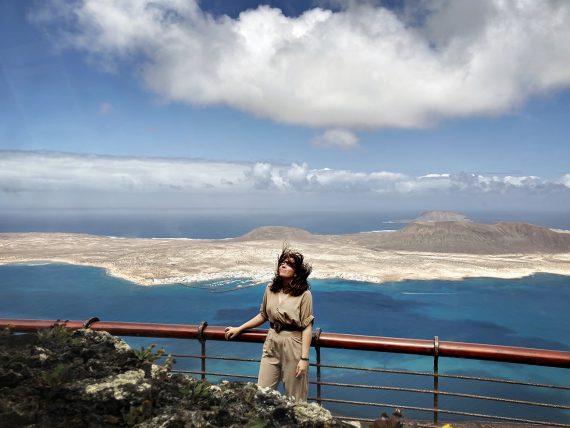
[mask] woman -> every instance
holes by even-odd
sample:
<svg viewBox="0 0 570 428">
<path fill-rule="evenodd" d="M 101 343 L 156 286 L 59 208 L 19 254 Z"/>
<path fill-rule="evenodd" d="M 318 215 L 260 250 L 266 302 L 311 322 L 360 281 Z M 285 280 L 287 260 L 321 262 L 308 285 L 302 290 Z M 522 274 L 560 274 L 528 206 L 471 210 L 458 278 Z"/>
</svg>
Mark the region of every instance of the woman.
<svg viewBox="0 0 570 428">
<path fill-rule="evenodd" d="M 303 255 L 288 248 L 284 248 L 278 260 L 277 269 L 274 279 L 266 288 L 260 309 L 260 313 L 239 327 L 227 327 L 225 331 L 226 340 L 233 339 L 245 330 L 257 327 L 270 320 L 270 326 L 263 349 L 258 379 L 258 384 L 263 387 L 276 388 L 280 380 L 283 380 L 286 394 L 293 397 L 298 401 L 306 401 L 308 390 L 308 377 L 309 353 L 312 336 L 312 327 L 314 318 L 312 310 L 312 297 L 307 279 L 312 270 L 311 266 L 304 262 Z"/>
</svg>

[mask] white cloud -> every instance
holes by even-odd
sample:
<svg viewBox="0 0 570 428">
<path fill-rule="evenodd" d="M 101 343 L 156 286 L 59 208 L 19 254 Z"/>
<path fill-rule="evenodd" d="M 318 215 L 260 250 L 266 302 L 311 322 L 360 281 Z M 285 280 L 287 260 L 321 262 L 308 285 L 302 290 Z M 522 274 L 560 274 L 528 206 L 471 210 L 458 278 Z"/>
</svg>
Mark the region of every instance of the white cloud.
<svg viewBox="0 0 570 428">
<path fill-rule="evenodd" d="M 518 187 L 529 186 L 534 186 L 543 184 L 543 180 L 537 176 L 506 176 L 503 181 L 507 184 Z"/>
<path fill-rule="evenodd" d="M 309 169 L 306 163 L 301 164 L 301 165 L 294 163 L 290 166 L 292 167 L 280 168 L 279 174 L 282 179 L 282 182 L 285 188 L 291 188 L 297 190 L 308 190 L 312 184 L 316 183 L 315 182 L 312 177 L 309 176 Z"/>
<path fill-rule="evenodd" d="M 458 174 L 432 173 L 416 177 L 401 173 L 384 171 L 364 172 L 326 168 L 313 170 L 307 163 L 284 165 L 265 163 L 246 163 L 182 159 L 156 158 L 137 158 L 42 152 L 0 152 L 0 190 L 6 194 L 25 194 L 31 192 L 46 192 L 51 193 L 75 191 L 85 192 L 106 192 L 147 195 L 156 192 L 177 194 L 216 195 L 249 195 L 269 191 L 273 194 L 284 194 L 314 195 L 355 193 L 368 194 L 423 195 L 434 194 L 453 195 L 507 194 L 515 192 L 530 194 L 570 192 L 570 173 L 557 181 L 551 181 L 535 176 L 499 176 L 462 173 Z"/>
<path fill-rule="evenodd" d="M 241 188 L 245 189 L 245 173 L 251 169 L 249 165 L 234 163 L 211 162 L 194 160 L 127 158 L 108 156 L 85 155 L 33 152 L 3 152 L 0 161 L 0 189 L 14 192 L 37 191 L 61 191 L 76 190 L 126 192 L 180 191 L 203 192 L 229 191 Z"/>
<path fill-rule="evenodd" d="M 68 31 L 61 41 L 69 47 L 80 49 L 105 68 L 114 68 L 143 57 L 142 78 L 146 86 L 167 100 L 203 105 L 221 104 L 282 122 L 320 127 L 358 130 L 385 127 L 424 127 L 446 118 L 508 113 L 528 97 L 570 87 L 570 1 L 489 0 L 476 1 L 427 0 L 412 3 L 400 14 L 368 2 L 346 2 L 345 9 L 335 12 L 319 8 L 309 10 L 297 17 L 286 17 L 277 9 L 265 6 L 242 12 L 236 20 L 226 16 L 213 17 L 203 12 L 194 0 L 84 0 L 71 3 L 51 0 L 33 12 L 33 20 L 53 25 L 59 34 L 64 23 Z"/>
<path fill-rule="evenodd" d="M 451 175 L 450 187 L 462 192 L 481 193 L 495 193 L 499 194 L 518 193 L 522 192 L 526 194 L 550 194 L 557 193 L 561 191 L 568 191 L 569 187 L 557 181 L 551 181 L 535 176 L 503 176 L 460 173 Z"/>
<path fill-rule="evenodd" d="M 445 178 L 449 178 L 451 174 L 447 173 L 442 173 L 444 174 L 438 173 L 431 173 L 423 176 L 417 177 L 420 179 L 430 179 Z"/>
<path fill-rule="evenodd" d="M 267 189 L 275 186 L 272 177 L 272 168 L 270 164 L 266 163 L 261 163 L 259 162 L 252 166 L 250 171 L 246 172 L 246 176 L 253 181 L 253 187 L 257 189 Z"/>
<path fill-rule="evenodd" d="M 397 191 L 404 193 L 423 193 L 433 191 L 449 191 L 452 187 L 454 183 L 449 174 L 426 174 L 428 175 L 421 176 L 416 179 L 402 180 L 397 184 Z"/>
<path fill-rule="evenodd" d="M 358 141 L 358 137 L 353 133 L 346 130 L 340 129 L 330 129 L 319 135 L 314 138 L 313 143 L 318 146 L 326 147 L 330 147 L 344 149 L 349 149 L 353 148 L 357 145 Z"/>
</svg>

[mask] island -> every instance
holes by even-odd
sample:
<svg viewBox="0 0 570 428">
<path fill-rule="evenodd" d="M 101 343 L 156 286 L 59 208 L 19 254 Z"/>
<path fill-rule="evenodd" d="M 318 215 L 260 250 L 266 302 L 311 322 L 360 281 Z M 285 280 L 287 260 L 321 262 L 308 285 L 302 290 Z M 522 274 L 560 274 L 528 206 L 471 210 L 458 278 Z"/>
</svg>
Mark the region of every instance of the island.
<svg viewBox="0 0 570 428">
<path fill-rule="evenodd" d="M 372 232 L 340 235 L 317 235 L 301 229 L 275 226 L 260 227 L 242 236 L 229 239 L 162 239 L 122 238 L 70 233 L 0 233 L 0 264 L 45 262 L 95 266 L 103 268 L 111 275 L 143 285 L 186 283 L 227 278 L 251 278 L 253 284 L 266 282 L 272 278 L 278 256 L 285 242 L 302 253 L 313 266 L 312 278 L 336 278 L 377 283 L 408 280 L 455 280 L 472 277 L 517 278 L 541 272 L 565 275 L 570 275 L 570 233 L 524 223 L 502 222 L 494 224 L 482 224 L 476 223 L 457 213 L 432 212 L 426 213 L 399 230 L 387 233 Z"/>
</svg>

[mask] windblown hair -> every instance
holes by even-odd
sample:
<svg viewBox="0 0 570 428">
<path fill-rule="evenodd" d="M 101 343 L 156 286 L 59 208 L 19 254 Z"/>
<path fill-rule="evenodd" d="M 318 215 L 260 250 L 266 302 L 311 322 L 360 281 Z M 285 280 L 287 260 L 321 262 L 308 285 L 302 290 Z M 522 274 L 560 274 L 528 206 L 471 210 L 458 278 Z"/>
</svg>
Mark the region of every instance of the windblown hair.
<svg viewBox="0 0 570 428">
<path fill-rule="evenodd" d="M 294 296 L 299 296 L 307 290 L 310 289 L 310 285 L 307 279 L 312 270 L 312 266 L 304 261 L 304 256 L 299 252 L 292 250 L 286 244 L 278 258 L 278 260 L 275 275 L 270 286 L 270 290 L 273 292 L 277 292 L 281 290 Z M 283 282 L 279 274 L 279 267 L 281 263 L 290 258 L 294 260 L 294 275 L 288 287 L 284 288 Z"/>
</svg>

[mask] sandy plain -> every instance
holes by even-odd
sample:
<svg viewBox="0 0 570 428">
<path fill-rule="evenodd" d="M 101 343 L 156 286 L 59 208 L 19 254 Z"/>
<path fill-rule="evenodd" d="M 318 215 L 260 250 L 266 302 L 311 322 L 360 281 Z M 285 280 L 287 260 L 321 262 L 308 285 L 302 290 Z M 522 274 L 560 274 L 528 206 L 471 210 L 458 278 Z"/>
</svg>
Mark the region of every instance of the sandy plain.
<svg viewBox="0 0 570 428">
<path fill-rule="evenodd" d="M 266 282 L 272 277 L 277 257 L 284 241 L 275 239 L 259 239 L 241 240 L 237 239 L 215 240 L 117 238 L 80 234 L 58 233 L 2 233 L 0 237 L 0 264 L 48 262 L 95 266 L 106 269 L 109 274 L 142 285 L 189 283 L 206 280 L 241 277 L 247 277 L 259 282 Z M 496 255 L 416 252 L 412 251 L 376 250 L 364 247 L 338 236 L 331 235 L 312 240 L 289 241 L 290 245 L 302 252 L 313 267 L 311 278 L 340 278 L 378 283 L 407 280 L 453 280 L 471 277 L 517 278 L 539 272 L 570 275 L 570 253 L 544 254 L 506 254 Z"/>
</svg>

